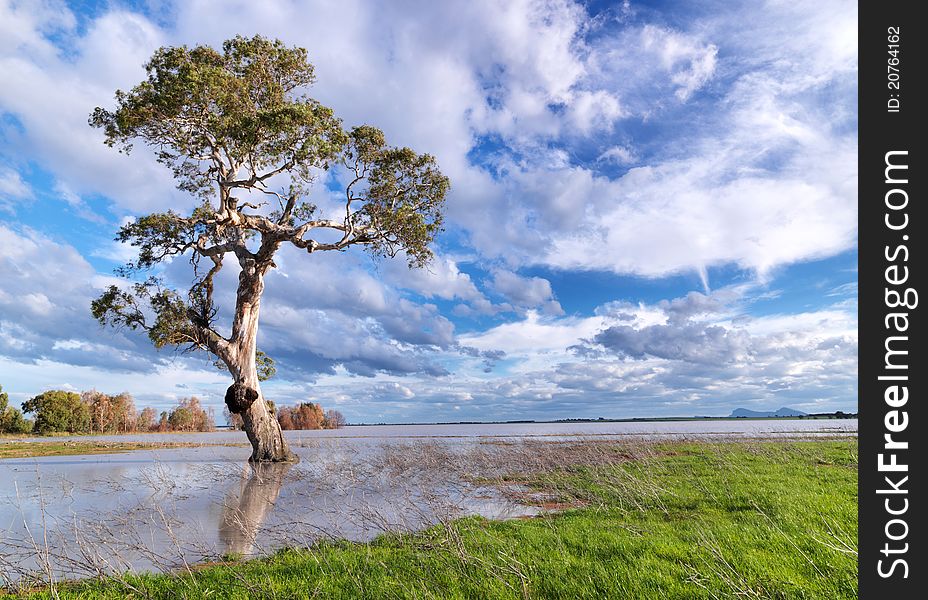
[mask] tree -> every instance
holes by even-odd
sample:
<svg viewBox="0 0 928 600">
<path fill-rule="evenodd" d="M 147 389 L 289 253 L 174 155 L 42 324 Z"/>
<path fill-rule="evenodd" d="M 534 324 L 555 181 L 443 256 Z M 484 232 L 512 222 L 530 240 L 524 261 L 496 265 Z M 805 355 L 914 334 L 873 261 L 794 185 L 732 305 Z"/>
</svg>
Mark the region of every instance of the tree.
<svg viewBox="0 0 928 600">
<path fill-rule="evenodd" d="M 214 429 L 214 421 L 211 413 L 202 407 L 198 398 L 192 397 L 179 400 L 178 406 L 173 409 L 168 416 L 167 420 L 170 430 L 177 431 L 210 431 Z"/>
<path fill-rule="evenodd" d="M 311 402 L 306 403 L 302 403 L 293 409 L 294 429 L 313 430 L 321 428 L 324 416 L 321 406 Z"/>
<path fill-rule="evenodd" d="M 111 404 L 113 408 L 114 419 L 113 423 L 115 431 L 125 433 L 136 430 L 137 426 L 137 415 L 133 398 L 128 392 L 124 392 L 111 397 Z"/>
<path fill-rule="evenodd" d="M 79 394 L 60 390 L 47 391 L 24 402 L 22 406 L 24 413 L 35 413 L 34 431 L 38 433 L 58 432 L 81 433 L 87 433 L 91 431 L 91 416 L 89 406 L 82 401 Z"/>
<path fill-rule="evenodd" d="M 330 409 L 325 412 L 324 424 L 324 428 L 329 429 L 337 429 L 342 427 L 346 424 L 346 420 L 340 411 L 334 409 Z"/>
<path fill-rule="evenodd" d="M 305 402 L 292 407 L 284 406 L 278 410 L 278 420 L 282 430 L 300 430 L 333 429 L 343 426 L 346 422 L 344 416 L 337 410 L 324 411 L 322 405 L 311 402 Z"/>
<path fill-rule="evenodd" d="M 108 432 L 112 419 L 109 403 L 110 398 L 105 394 L 94 390 L 82 392 L 81 397 L 81 401 L 88 407 L 91 417 L 91 431 Z"/>
<path fill-rule="evenodd" d="M 154 429 L 156 426 L 155 420 L 157 414 L 154 408 L 150 407 L 145 407 L 138 415 L 136 422 L 137 430 L 145 432 Z"/>
<path fill-rule="evenodd" d="M 9 398 L 7 393 L 3 392 L 2 385 L 0 385 L 0 433 L 29 433 L 32 429 L 32 422 L 24 418 L 22 412 L 14 407 L 8 405 Z"/>
<path fill-rule="evenodd" d="M 172 410 L 168 418 L 168 422 L 172 431 L 178 431 L 185 432 L 194 430 L 194 416 L 188 408 L 180 406 Z"/>
<path fill-rule="evenodd" d="M 223 408 L 223 415 L 227 424 L 231 430 L 238 431 L 243 430 L 243 421 L 241 415 L 234 413 L 230 412 L 228 406 Z"/>
<path fill-rule="evenodd" d="M 126 433 L 136 429 L 136 414 L 134 402 L 131 396 L 126 392 L 113 396 L 94 390 L 81 393 L 81 399 L 88 407 L 91 417 L 91 430 L 103 433 Z"/>
<path fill-rule="evenodd" d="M 230 412 L 241 415 L 252 448 L 251 461 L 294 461 L 273 411 L 261 394 L 256 358 L 259 311 L 267 272 L 275 266 L 274 255 L 282 245 L 289 244 L 310 254 L 362 246 L 378 257 L 405 253 L 411 267 L 425 265 L 432 256 L 429 245 L 442 226 L 442 207 L 449 184 L 431 155 L 388 146 L 381 130 L 365 125 L 345 131 L 332 110 L 301 92 L 316 79 L 305 50 L 257 36 L 226 40 L 221 52 L 207 46 L 160 48 L 145 66 L 148 78 L 128 92 L 116 91 L 116 110 L 94 109 L 89 124 L 104 130 L 106 143 L 128 153 L 136 141 L 154 148 L 158 161 L 171 168 L 179 188 L 195 196 L 201 204 L 187 216 L 171 210 L 141 217 L 121 228 L 116 239 L 138 247 L 138 258 L 119 272 L 136 282 L 126 287 L 110 286 L 92 305 L 92 313 L 102 324 L 145 330 L 155 346 L 209 351 L 227 367 L 234 381 L 224 397 Z M 336 218 L 320 214 L 307 200 L 313 179 L 331 168 L 345 169 L 343 207 Z M 217 331 L 214 280 L 230 256 L 240 268 L 230 333 L 224 336 Z M 185 293 L 167 287 L 159 277 L 142 275 L 163 261 L 189 255 L 194 283 Z"/>
<path fill-rule="evenodd" d="M 284 430 L 292 430 L 299 428 L 295 426 L 293 417 L 294 411 L 291 407 L 283 406 L 278 411 L 277 417 L 280 427 Z"/>
</svg>

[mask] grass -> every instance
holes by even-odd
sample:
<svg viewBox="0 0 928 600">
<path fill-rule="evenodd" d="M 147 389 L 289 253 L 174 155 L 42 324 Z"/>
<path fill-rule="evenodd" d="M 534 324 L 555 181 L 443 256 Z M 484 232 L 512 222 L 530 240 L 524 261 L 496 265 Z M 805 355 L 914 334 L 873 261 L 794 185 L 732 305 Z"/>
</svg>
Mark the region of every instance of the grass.
<svg viewBox="0 0 928 600">
<path fill-rule="evenodd" d="M 35 593 L 33 598 L 460 598 L 561 598 L 702 599 L 723 598 L 832 599 L 857 597 L 857 440 L 791 442 L 669 443 L 651 446 L 645 456 L 619 462 L 589 466 L 570 464 L 546 472 L 509 474 L 500 484 L 574 508 L 533 518 L 499 522 L 472 517 L 437 525 L 423 532 L 382 537 L 370 543 L 328 542 L 309 549 L 282 550 L 271 557 L 247 561 L 234 559 L 174 575 L 128 575 L 115 579 L 62 585 Z"/>
<path fill-rule="evenodd" d="M 198 447 L 217 444 L 208 444 L 184 442 L 123 442 L 101 441 L 44 441 L 40 442 L 20 441 L 7 441 L 0 444 L 0 459 L 15 458 L 25 458 L 45 456 L 60 456 L 106 454 L 126 452 L 137 450 L 191 447 Z"/>
</svg>

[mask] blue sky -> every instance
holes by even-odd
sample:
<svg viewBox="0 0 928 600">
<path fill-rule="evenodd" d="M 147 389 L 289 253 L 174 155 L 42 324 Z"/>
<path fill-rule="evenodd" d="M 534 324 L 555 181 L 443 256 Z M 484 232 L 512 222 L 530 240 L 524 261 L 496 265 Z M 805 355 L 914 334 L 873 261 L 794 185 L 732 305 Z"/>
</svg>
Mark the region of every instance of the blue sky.
<svg viewBox="0 0 928 600">
<path fill-rule="evenodd" d="M 144 148 L 127 157 L 107 148 L 86 119 L 95 106 L 112 107 L 114 90 L 131 88 L 144 77 L 142 65 L 158 46 L 220 42 L 235 35 L 262 34 L 307 48 L 318 78 L 308 93 L 334 109 L 347 126 L 368 122 L 383 129 L 391 143 L 434 154 L 451 181 L 446 231 L 435 243 L 436 259 L 426 271 L 408 271 L 404 261 L 374 261 L 361 252 L 311 256 L 285 249 L 268 279 L 258 344 L 278 361 L 278 376 L 264 385 L 265 395 L 281 404 L 312 400 L 339 409 L 353 422 L 390 422 L 728 414 L 734 407 L 854 411 L 857 407 L 857 6 L 851 2 L 530 2 L 393 3 L 274 0 L 260 3 L 207 0 L 176 2 L 0 2 L 0 383 L 16 403 L 50 388 L 131 392 L 139 405 L 167 406 L 195 394 L 219 411 L 228 379 L 203 356 L 154 351 L 142 336 L 102 329 L 90 317 L 89 304 L 132 253 L 112 240 L 119 225 L 148 212 L 193 206 Z M 180 259 L 164 267 L 165 278 L 179 286 L 190 280 L 189 265 Z M 312 198 L 324 211 L 337 180 L 321 181 Z M 235 272 L 223 272 L 219 298 L 232 299 Z"/>
</svg>

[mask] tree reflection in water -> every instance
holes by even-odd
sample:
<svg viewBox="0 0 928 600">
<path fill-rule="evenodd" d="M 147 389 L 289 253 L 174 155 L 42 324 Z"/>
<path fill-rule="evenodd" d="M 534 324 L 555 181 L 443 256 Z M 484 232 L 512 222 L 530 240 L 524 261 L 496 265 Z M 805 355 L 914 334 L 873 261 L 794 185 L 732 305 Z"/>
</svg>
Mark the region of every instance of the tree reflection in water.
<svg viewBox="0 0 928 600">
<path fill-rule="evenodd" d="M 219 540 L 224 553 L 246 555 L 253 554 L 258 531 L 273 507 L 279 495 L 288 471 L 293 467 L 293 463 L 250 463 L 241 480 L 240 493 L 230 492 L 223 505 L 219 533 Z M 249 470 L 251 476 L 245 477 Z"/>
</svg>

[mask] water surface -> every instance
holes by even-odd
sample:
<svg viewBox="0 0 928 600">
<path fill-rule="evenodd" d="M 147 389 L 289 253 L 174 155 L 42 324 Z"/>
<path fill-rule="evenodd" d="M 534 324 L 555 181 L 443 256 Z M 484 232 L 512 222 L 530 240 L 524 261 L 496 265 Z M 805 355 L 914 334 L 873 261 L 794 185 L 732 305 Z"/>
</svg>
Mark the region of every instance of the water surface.
<svg viewBox="0 0 928 600">
<path fill-rule="evenodd" d="M 671 438 L 708 436 L 771 437 L 786 434 L 805 433 L 816 435 L 857 431 L 857 419 L 709 419 L 688 421 L 633 421 L 611 422 L 458 424 L 347 426 L 337 430 L 284 431 L 288 440 L 298 444 L 304 440 L 359 438 L 400 438 L 405 439 L 430 438 L 509 438 L 561 436 L 640 436 L 648 438 L 667 437 Z M 180 442 L 224 444 L 247 443 L 244 432 L 223 430 L 209 433 L 157 433 L 99 436 L 92 437 L 103 441 Z M 45 441 L 88 440 L 86 436 L 29 437 L 24 441 Z"/>
<path fill-rule="evenodd" d="M 94 440 L 201 443 L 205 446 L 137 451 L 117 454 L 0 459 L 0 583 L 22 579 L 27 571 L 37 571 L 40 577 L 71 577 L 136 570 L 174 570 L 187 564 L 231 554 L 259 554 L 285 545 L 309 545 L 323 538 L 366 540 L 386 531 L 412 531 L 437 521 L 472 513 L 498 519 L 535 513 L 540 509 L 505 498 L 497 489 L 471 484 L 460 469 L 451 468 L 455 457 L 478 447 L 529 440 L 538 443 L 577 440 L 723 439 L 728 438 L 813 437 L 856 434 L 857 420 L 741 420 L 650 422 L 542 423 L 346 427 L 341 430 L 284 432 L 301 461 L 298 465 L 266 465 L 255 469 L 246 463 L 251 451 L 243 432 L 73 437 L 77 440 Z"/>
</svg>

